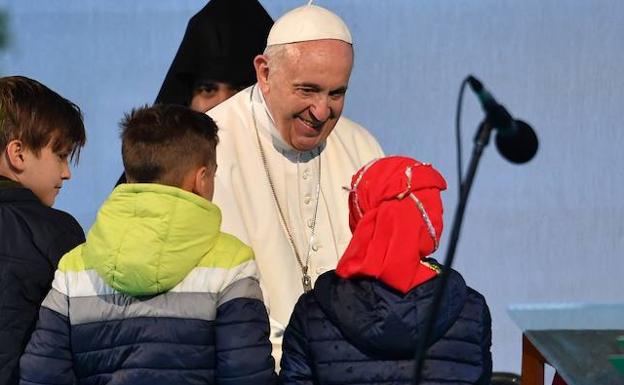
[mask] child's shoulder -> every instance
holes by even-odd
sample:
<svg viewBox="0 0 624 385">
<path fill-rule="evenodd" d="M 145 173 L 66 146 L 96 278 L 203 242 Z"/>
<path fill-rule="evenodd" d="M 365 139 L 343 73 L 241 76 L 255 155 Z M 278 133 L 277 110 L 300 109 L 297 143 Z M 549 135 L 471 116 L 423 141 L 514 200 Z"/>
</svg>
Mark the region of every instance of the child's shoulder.
<svg viewBox="0 0 624 385">
<path fill-rule="evenodd" d="M 69 251 L 62 257 L 58 265 L 58 270 L 64 273 L 73 272 L 78 272 L 86 270 L 90 268 L 85 262 L 82 251 L 83 251 L 84 244 L 80 244 Z"/>
<path fill-rule="evenodd" d="M 64 211 L 42 205 L 46 218 L 41 220 L 47 220 L 49 221 L 60 230 L 67 231 L 84 235 L 82 228 L 75 218 L 70 214 Z"/>
<path fill-rule="evenodd" d="M 208 284 L 211 292 L 215 292 L 224 293 L 227 289 L 237 285 L 242 285 L 246 288 L 245 292 L 255 292 L 254 288 L 258 288 L 258 293 L 254 294 L 253 298 L 257 297 L 261 298 L 258 285 L 259 273 L 257 266 L 254 259 L 254 254 L 251 248 L 234 236 L 226 233 L 219 233 L 215 245 L 205 254 L 196 267 L 197 273 L 189 275 L 191 282 L 200 283 L 203 285 Z M 196 288 L 192 283 L 190 287 Z"/>
<path fill-rule="evenodd" d="M 214 246 L 202 259 L 199 265 L 203 267 L 215 267 L 228 269 L 237 267 L 254 261 L 254 254 L 251 248 L 233 235 L 223 232 L 218 234 L 216 242 Z"/>
<path fill-rule="evenodd" d="M 63 253 L 84 241 L 84 231 L 80 225 L 73 216 L 66 212 L 42 205 L 33 215 L 28 215 L 24 216 L 25 220 L 33 234 L 36 242 L 49 242 L 56 245 L 52 247 L 60 250 L 52 252 L 55 254 Z"/>
<path fill-rule="evenodd" d="M 29 235 L 33 242 L 38 243 L 43 249 L 47 249 L 45 243 L 57 241 L 62 238 L 67 238 L 71 242 L 79 243 L 84 240 L 84 233 L 81 227 L 74 217 L 63 211 L 46 206 L 39 201 L 30 190 L 23 188 L 0 191 L 0 210 L 0 227 L 8 229 L 13 233 L 21 232 Z"/>
</svg>

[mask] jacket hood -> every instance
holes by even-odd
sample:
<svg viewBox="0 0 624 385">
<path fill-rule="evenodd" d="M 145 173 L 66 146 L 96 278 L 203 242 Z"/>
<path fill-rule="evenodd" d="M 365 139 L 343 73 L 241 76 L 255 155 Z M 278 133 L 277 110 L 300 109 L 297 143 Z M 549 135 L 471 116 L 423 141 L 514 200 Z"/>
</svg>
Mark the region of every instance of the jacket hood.
<svg viewBox="0 0 624 385">
<path fill-rule="evenodd" d="M 106 283 L 120 292 L 134 296 L 146 296 L 158 294 L 169 290 L 183 280 L 215 244 L 220 232 L 221 214 L 218 207 L 201 197 L 178 188 L 156 184 L 122 184 L 116 188 L 100 209 L 95 223 L 89 232 L 83 250 L 83 255 L 86 265 L 96 270 Z"/>
<path fill-rule="evenodd" d="M 315 284 L 314 294 L 321 307 L 330 320 L 338 327 L 349 342 L 369 355 L 386 359 L 405 359 L 412 358 L 419 340 L 424 337 L 420 334 L 424 329 L 427 315 L 430 310 L 435 287 L 438 281 L 434 279 L 414 288 L 404 295 L 398 291 L 372 278 L 359 278 L 343 279 L 337 276 L 333 270 L 319 277 Z M 465 282 L 459 273 L 451 269 L 448 283 L 433 332 L 432 341 L 438 341 L 457 319 L 466 301 L 467 289 Z"/>
</svg>

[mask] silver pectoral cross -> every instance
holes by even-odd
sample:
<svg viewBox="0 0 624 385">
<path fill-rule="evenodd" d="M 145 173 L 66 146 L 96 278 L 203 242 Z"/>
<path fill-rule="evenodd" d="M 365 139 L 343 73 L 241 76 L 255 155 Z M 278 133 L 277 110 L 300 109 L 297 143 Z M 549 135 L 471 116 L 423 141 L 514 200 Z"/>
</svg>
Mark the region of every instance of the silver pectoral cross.
<svg viewBox="0 0 624 385">
<path fill-rule="evenodd" d="M 302 275 L 303 273 L 302 279 L 302 283 L 304 292 L 306 293 L 312 290 L 311 277 L 308 275 L 307 270 L 308 270 L 307 266 L 302 269 Z"/>
</svg>

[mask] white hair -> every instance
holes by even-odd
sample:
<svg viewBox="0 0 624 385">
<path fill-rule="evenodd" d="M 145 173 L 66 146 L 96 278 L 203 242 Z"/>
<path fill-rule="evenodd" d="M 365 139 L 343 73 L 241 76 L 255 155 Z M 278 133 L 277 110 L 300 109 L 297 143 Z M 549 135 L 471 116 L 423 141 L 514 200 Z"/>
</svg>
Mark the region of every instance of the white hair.
<svg viewBox="0 0 624 385">
<path fill-rule="evenodd" d="M 278 44 L 276 45 L 272 45 L 266 47 L 263 53 L 267 58 L 267 63 L 269 70 L 273 70 L 279 66 L 288 53 L 289 49 L 288 50 L 290 44 Z"/>
</svg>

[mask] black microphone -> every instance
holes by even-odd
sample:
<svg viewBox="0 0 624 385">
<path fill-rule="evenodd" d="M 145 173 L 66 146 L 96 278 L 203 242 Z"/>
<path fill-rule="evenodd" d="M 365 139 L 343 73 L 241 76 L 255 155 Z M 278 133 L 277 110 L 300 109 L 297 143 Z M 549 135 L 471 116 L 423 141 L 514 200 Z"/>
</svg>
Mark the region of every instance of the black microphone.
<svg viewBox="0 0 624 385">
<path fill-rule="evenodd" d="M 497 132 L 495 141 L 498 150 L 504 158 L 514 163 L 525 163 L 532 159 L 536 154 L 538 147 L 538 140 L 534 131 L 526 122 L 514 119 L 506 109 L 505 107 L 498 103 L 490 93 L 485 89 L 480 81 L 471 75 L 467 79 L 468 83 L 477 96 L 481 103 L 483 109 L 486 114 L 486 120 Z"/>
</svg>

